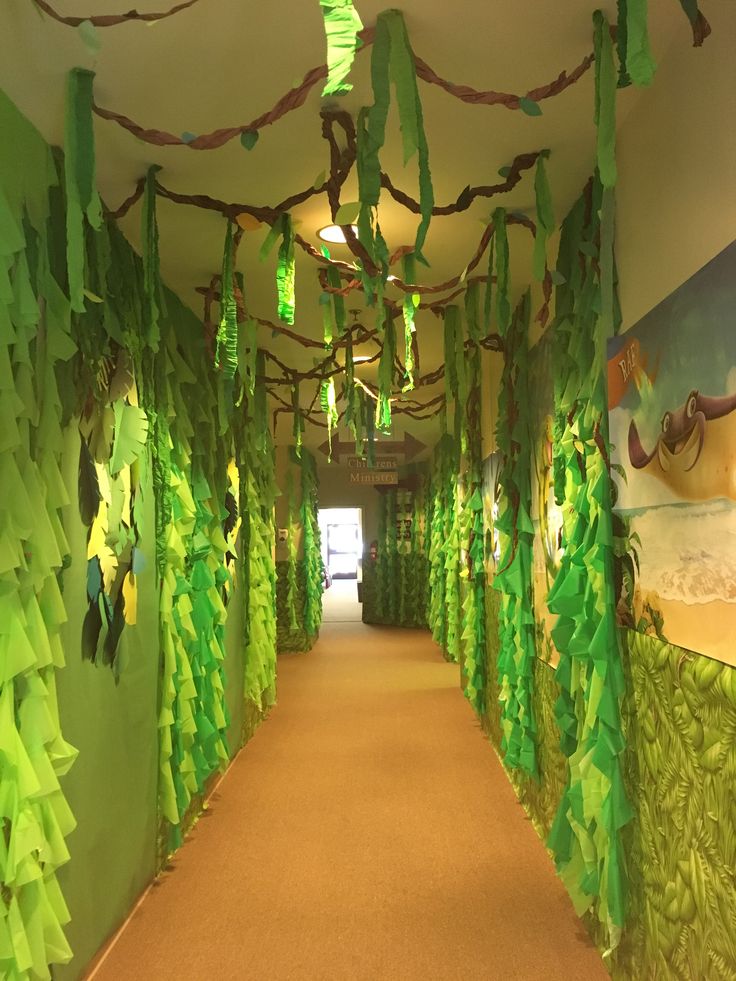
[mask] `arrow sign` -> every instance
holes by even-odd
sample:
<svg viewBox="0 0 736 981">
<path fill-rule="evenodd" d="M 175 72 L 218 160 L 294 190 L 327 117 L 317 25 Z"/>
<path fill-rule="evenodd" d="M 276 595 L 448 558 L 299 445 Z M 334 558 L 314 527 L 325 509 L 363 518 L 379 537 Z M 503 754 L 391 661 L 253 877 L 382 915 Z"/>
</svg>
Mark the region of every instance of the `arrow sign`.
<svg viewBox="0 0 736 981">
<path fill-rule="evenodd" d="M 375 448 L 377 457 L 383 454 L 402 454 L 406 461 L 410 461 L 425 448 L 424 444 L 406 431 L 403 441 L 375 441 Z M 332 440 L 332 459 L 339 463 L 342 456 L 355 454 L 355 441 L 342 441 L 337 437 Z M 329 453 L 329 443 L 326 441 L 318 448 L 326 457 Z"/>
</svg>

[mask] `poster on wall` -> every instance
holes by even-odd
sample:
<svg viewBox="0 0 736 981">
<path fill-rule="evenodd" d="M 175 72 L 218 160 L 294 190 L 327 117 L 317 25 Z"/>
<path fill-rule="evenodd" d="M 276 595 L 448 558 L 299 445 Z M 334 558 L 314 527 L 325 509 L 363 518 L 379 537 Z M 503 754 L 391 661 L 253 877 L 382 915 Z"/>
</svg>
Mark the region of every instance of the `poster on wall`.
<svg viewBox="0 0 736 981">
<path fill-rule="evenodd" d="M 533 602 L 535 619 L 537 626 L 537 656 L 556 666 L 560 657 L 550 635 L 557 618 L 547 607 L 547 598 L 560 566 L 561 560 L 562 510 L 555 502 L 552 462 L 554 410 L 554 376 L 552 360 L 552 335 L 548 332 L 530 352 L 528 381 L 530 438 L 532 458 L 531 479 L 531 516 L 534 529 L 533 552 Z"/>
<path fill-rule="evenodd" d="M 609 420 L 616 493 L 614 530 L 625 539 L 630 554 L 621 571 L 618 622 L 643 632 L 655 633 L 671 643 L 736 665 L 736 246 L 734 242 L 626 332 L 608 343 Z"/>
</svg>

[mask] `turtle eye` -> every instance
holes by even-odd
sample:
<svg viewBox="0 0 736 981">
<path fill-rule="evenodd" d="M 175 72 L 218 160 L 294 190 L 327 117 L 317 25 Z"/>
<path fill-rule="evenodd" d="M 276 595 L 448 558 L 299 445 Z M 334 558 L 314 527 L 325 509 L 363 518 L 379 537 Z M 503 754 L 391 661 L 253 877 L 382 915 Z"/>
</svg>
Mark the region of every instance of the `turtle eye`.
<svg viewBox="0 0 736 981">
<path fill-rule="evenodd" d="M 661 425 L 663 434 L 667 434 L 671 426 L 672 419 L 671 415 L 668 411 L 663 417 Z"/>
<path fill-rule="evenodd" d="M 686 405 L 686 414 L 688 418 L 692 418 L 696 412 L 697 406 L 697 392 L 693 391 L 688 398 Z"/>
</svg>

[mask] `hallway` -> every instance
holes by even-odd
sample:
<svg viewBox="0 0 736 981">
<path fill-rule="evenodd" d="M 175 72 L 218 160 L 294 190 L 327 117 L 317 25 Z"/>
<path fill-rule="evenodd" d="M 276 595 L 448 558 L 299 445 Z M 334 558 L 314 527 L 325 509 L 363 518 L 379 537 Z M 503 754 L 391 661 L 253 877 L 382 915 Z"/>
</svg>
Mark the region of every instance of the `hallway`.
<svg viewBox="0 0 736 981">
<path fill-rule="evenodd" d="M 91 975 L 97 981 L 199 981 L 249 978 L 267 981 L 326 979 L 500 979 L 594 981 L 607 975 L 489 743 L 482 738 L 472 712 L 457 687 L 457 666 L 445 662 L 427 632 L 329 623 L 311 654 L 279 658 L 279 704 L 237 759 L 192 835 L 136 912 L 122 936 Z"/>
</svg>

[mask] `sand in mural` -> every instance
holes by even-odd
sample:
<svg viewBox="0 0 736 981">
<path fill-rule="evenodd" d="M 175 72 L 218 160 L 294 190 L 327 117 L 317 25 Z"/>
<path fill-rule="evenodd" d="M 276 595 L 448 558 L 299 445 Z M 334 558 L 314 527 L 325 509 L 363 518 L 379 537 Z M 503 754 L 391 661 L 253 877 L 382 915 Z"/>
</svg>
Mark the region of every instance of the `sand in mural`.
<svg viewBox="0 0 736 981">
<path fill-rule="evenodd" d="M 535 618 L 537 625 L 537 655 L 556 666 L 560 657 L 550 635 L 557 618 L 547 608 L 547 597 L 559 569 L 561 554 L 562 511 L 555 502 L 552 464 L 554 408 L 554 377 L 552 361 L 552 335 L 547 333 L 529 354 L 529 419 L 532 456 L 531 489 L 531 516 L 535 532 L 533 544 L 533 598 Z"/>
<path fill-rule="evenodd" d="M 672 643 L 736 665 L 736 246 L 734 242 L 668 297 L 625 334 L 608 342 L 609 414 L 613 463 L 616 467 L 616 509 L 635 560 L 624 571 L 618 621 L 643 632 L 660 634 Z"/>
</svg>

